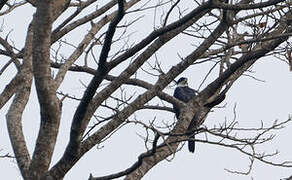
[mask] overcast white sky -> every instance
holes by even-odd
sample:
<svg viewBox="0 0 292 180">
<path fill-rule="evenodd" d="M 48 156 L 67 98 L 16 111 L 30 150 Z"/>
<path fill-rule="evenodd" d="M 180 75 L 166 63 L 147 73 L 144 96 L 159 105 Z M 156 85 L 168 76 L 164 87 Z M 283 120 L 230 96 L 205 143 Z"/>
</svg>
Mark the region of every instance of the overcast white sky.
<svg viewBox="0 0 292 180">
<path fill-rule="evenodd" d="M 240 127 L 259 127 L 262 120 L 266 125 L 270 125 L 276 120 L 282 121 L 287 120 L 291 110 L 292 74 L 289 70 L 288 65 L 270 56 L 259 61 L 253 66 L 254 76 L 266 82 L 260 82 L 248 77 L 241 77 L 233 86 L 222 104 L 226 104 L 225 108 L 215 109 L 208 117 L 205 124 L 211 127 L 220 123 L 233 120 L 233 108 L 236 103 L 237 120 Z M 152 169 L 143 179 L 147 180 L 160 179 L 175 180 L 180 179 L 211 179 L 218 178 L 228 180 L 235 179 L 239 180 L 268 178 L 274 180 L 287 177 L 292 175 L 291 169 L 273 167 L 256 161 L 251 173 L 246 176 L 228 173 L 224 169 L 243 171 L 248 169 L 249 163 L 248 157 L 235 150 L 227 149 L 219 146 L 197 143 L 195 154 L 190 154 L 185 146 L 175 157 L 171 162 L 164 161 Z M 112 136 L 111 140 L 104 142 L 101 149 L 93 148 L 66 176 L 64 180 L 87 179 L 90 173 L 96 176 L 105 175 L 125 169 L 136 161 L 139 154 L 145 151 L 144 142 L 138 135 L 143 133 L 143 129 L 137 129 L 135 125 L 122 128 Z M 0 34 L 4 38 L 9 31 L 13 30 L 9 36 L 20 49 L 23 45 L 28 23 L 32 17 L 33 9 L 26 7 L 17 9 L 17 13 L 0 18 L 0 22 L 4 24 L 4 29 Z M 24 130 L 29 149 L 32 154 L 39 123 L 39 109 L 34 88 L 30 100 L 23 117 L 24 121 Z M 290 123 L 286 128 L 278 132 L 273 142 L 263 145 L 260 150 L 268 152 L 280 151 L 280 155 L 272 159 L 278 162 L 292 159 L 290 140 L 292 128 Z M 63 112 L 60 132 L 52 165 L 56 162 L 62 154 L 68 140 L 69 131 L 74 109 L 77 105 L 71 101 L 65 101 L 63 107 L 68 107 Z M 186 54 L 193 49 L 185 40 L 180 39 L 172 42 L 157 55 L 166 71 L 178 61 L 177 53 Z M 1 153 L 7 152 L 12 153 L 7 131 L 5 115 L 9 104 L 0 110 L 0 145 Z M 12 159 L 0 159 L 0 170 L 3 179 L 22 179 L 18 170 L 16 162 Z M 78 94 L 84 90 L 79 82 L 81 80 L 86 83 L 90 77 L 79 74 L 71 78 L 67 78 L 65 84 L 60 88 L 74 94 Z M 192 67 L 181 75 L 189 78 L 189 85 L 194 88 L 198 88 L 204 74 L 208 70 L 205 65 L 206 70 L 199 67 Z M 156 115 L 163 120 L 173 119 L 173 114 L 165 113 L 161 117 L 158 112 L 145 111 L 137 117 L 152 118 Z M 0 93 L 15 71 L 12 67 L 0 77 Z M 143 23 L 137 24 L 138 35 L 148 34 Z M 173 94 L 174 87 L 165 89 L 168 94 Z M 144 23 L 151 21 L 152 16 L 144 18 Z M 66 38 L 73 38 L 77 36 Z"/>
</svg>

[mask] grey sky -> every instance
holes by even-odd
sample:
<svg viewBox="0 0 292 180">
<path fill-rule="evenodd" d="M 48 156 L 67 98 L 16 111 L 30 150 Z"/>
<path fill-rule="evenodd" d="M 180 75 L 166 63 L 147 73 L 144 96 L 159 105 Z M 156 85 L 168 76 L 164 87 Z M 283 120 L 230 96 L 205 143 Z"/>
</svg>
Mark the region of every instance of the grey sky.
<svg viewBox="0 0 292 180">
<path fill-rule="evenodd" d="M 276 120 L 285 121 L 291 113 L 292 72 L 290 72 L 287 64 L 272 57 L 262 59 L 255 64 L 252 70 L 256 72 L 252 75 L 266 82 L 259 82 L 250 77 L 244 76 L 238 80 L 227 94 L 227 97 L 221 105 L 227 104 L 225 108 L 215 108 L 214 112 L 210 113 L 205 123 L 209 127 L 228 121 L 233 121 L 233 108 L 236 103 L 236 118 L 239 127 L 260 127 L 262 120 L 268 127 Z M 197 142 L 195 154 L 188 153 L 186 145 L 180 152 L 176 153 L 175 158 L 170 162 L 164 161 L 155 167 L 142 179 L 146 180 L 163 179 L 171 180 L 184 179 L 211 179 L 218 178 L 226 180 L 235 179 L 239 180 L 268 178 L 274 180 L 287 177 L 292 174 L 291 169 L 279 168 L 264 164 L 256 160 L 251 173 L 247 176 L 237 175 L 226 172 L 224 168 L 239 171 L 247 171 L 249 164 L 249 158 L 235 150 Z M 88 179 L 90 172 L 95 176 L 101 176 L 124 170 L 135 162 L 139 154 L 145 151 L 144 142 L 138 135 L 145 135 L 143 128 L 131 125 L 122 128 L 108 140 L 101 144 L 101 149 L 94 148 L 73 167 L 64 179 Z M 34 9 L 25 6 L 16 10 L 12 15 L 4 16 L 0 20 L 4 22 L 4 29 L 0 33 L 1 37 L 5 37 L 9 31 L 13 29 L 9 37 L 20 49 L 23 45 L 28 23 L 31 19 Z M 173 65 L 179 62 L 177 54 L 185 56 L 195 48 L 189 45 L 197 42 L 192 39 L 183 36 L 172 41 L 156 55 L 162 63 L 166 71 Z M 31 98 L 23 116 L 24 122 L 24 131 L 30 153 L 32 153 L 39 126 L 39 108 L 34 87 Z M 279 150 L 281 154 L 271 159 L 277 162 L 292 160 L 291 147 L 289 140 L 292 128 L 291 124 L 285 128 L 276 133 L 276 137 L 272 142 L 262 145 L 260 151 L 271 152 Z M 52 163 L 53 164 L 60 158 L 68 142 L 70 126 L 74 110 L 78 103 L 70 100 L 64 102 L 63 114 L 59 136 Z M 67 78 L 60 90 L 69 92 L 80 97 L 84 89 L 80 82 L 88 83 L 90 76 L 82 74 L 78 74 Z M 181 76 L 189 77 L 189 86 L 197 89 L 210 65 L 206 64 L 192 67 L 184 72 Z M 7 131 L 5 115 L 10 103 L 0 110 L 0 126 L 1 138 L 0 153 L 4 152 L 13 153 Z M 0 159 L 0 170 L 5 179 L 22 179 L 15 160 L 8 159 Z M 149 14 L 136 24 L 135 29 L 129 29 L 134 33 L 133 37 L 145 37 L 152 28 L 153 15 Z M 171 113 L 165 113 L 146 111 L 142 113 L 137 113 L 137 117 L 146 121 L 157 116 L 162 121 L 172 121 L 175 116 Z M 3 89 L 10 78 L 10 74 L 16 73 L 13 66 L 0 77 L 0 93 Z M 164 91 L 172 95 L 175 87 L 168 87 Z M 65 39 L 73 43 L 78 37 L 72 36 Z M 213 74 L 207 81 L 212 81 L 217 74 Z M 79 32 L 86 31 L 87 28 L 74 32 L 77 36 Z M 149 76 L 145 75 L 145 78 L 154 83 L 154 79 L 150 80 Z M 203 134 L 195 138 L 205 139 Z M 134 38 L 130 41 L 138 42 Z M 145 24 L 152 25 L 146 28 Z"/>
</svg>

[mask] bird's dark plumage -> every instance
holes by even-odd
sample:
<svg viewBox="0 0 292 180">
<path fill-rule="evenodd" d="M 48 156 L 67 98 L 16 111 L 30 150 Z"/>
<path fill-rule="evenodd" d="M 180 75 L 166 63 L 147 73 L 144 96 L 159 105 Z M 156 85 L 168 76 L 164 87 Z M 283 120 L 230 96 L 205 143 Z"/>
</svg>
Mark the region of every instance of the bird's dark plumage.
<svg viewBox="0 0 292 180">
<path fill-rule="evenodd" d="M 186 103 L 190 100 L 196 95 L 196 91 L 193 89 L 189 88 L 187 82 L 187 78 L 181 77 L 177 82 L 177 86 L 174 92 L 174 97 Z M 190 152 L 194 152 L 195 148 L 195 143 L 193 139 L 194 139 L 194 134 L 192 133 L 189 138 L 191 139 L 188 142 L 188 147 Z M 190 124 L 188 128 L 187 132 L 193 131 L 196 126 L 196 115 L 195 115 Z M 175 113 L 177 119 L 178 119 L 180 114 L 180 109 L 176 106 L 175 105 L 173 106 Z"/>
<path fill-rule="evenodd" d="M 195 148 L 194 134 L 193 132 L 197 126 L 197 125 L 202 123 L 205 119 L 212 108 L 220 103 L 225 99 L 225 95 L 229 88 L 225 88 L 213 101 L 206 104 L 198 109 L 195 114 L 187 130 L 187 134 L 189 137 L 188 143 L 188 147 L 190 152 L 194 152 Z M 187 78 L 181 77 L 177 82 L 177 86 L 174 92 L 174 97 L 186 103 L 190 100 L 195 96 L 197 92 L 195 90 L 188 87 Z M 175 113 L 177 119 L 178 119 L 180 114 L 180 110 L 177 106 L 173 106 Z"/>
</svg>

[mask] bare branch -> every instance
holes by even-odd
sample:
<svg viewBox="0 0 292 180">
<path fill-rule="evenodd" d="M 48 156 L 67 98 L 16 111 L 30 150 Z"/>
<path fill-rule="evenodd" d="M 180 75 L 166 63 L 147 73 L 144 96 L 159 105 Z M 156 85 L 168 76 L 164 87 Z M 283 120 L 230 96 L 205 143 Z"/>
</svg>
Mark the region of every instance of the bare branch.
<svg viewBox="0 0 292 180">
<path fill-rule="evenodd" d="M 27 103 L 28 102 L 31 88 L 33 75 L 32 68 L 32 42 L 33 30 L 30 25 L 27 35 L 25 52 L 23 65 L 20 68 L 19 74 L 15 77 L 5 89 L 1 95 L 5 97 L 5 93 L 9 94 L 7 95 L 6 102 L 15 92 L 15 96 L 7 114 L 6 115 L 7 122 L 7 126 L 9 133 L 9 135 L 12 146 L 17 162 L 19 168 L 21 173 L 24 178 L 28 178 L 29 174 L 28 172 L 31 161 L 30 155 L 28 151 L 25 139 L 22 128 L 22 115 Z M 10 89 L 13 88 L 13 90 Z"/>
<path fill-rule="evenodd" d="M 99 86 L 108 71 L 106 66 L 106 62 L 110 49 L 113 36 L 114 36 L 117 25 L 122 19 L 124 15 L 124 0 L 119 0 L 118 3 L 119 7 L 118 14 L 110 24 L 108 29 L 106 35 L 105 41 L 100 55 L 99 62 L 99 66 L 95 75 L 88 86 L 76 111 L 74 115 L 70 135 L 70 140 L 63 156 L 60 161 L 55 166 L 61 166 L 68 161 L 74 161 L 78 153 L 81 140 L 83 135 L 82 131 L 84 125 L 83 121 L 86 111 L 91 100 L 94 95 L 96 90 Z M 62 177 L 66 174 L 59 174 L 60 177 Z"/>
<path fill-rule="evenodd" d="M 267 7 L 273 5 L 275 5 L 281 2 L 283 2 L 286 0 L 272 0 L 264 2 L 263 2 L 252 4 L 240 4 L 232 5 L 224 3 L 218 2 L 220 1 L 215 1 L 213 5 L 213 6 L 217 8 L 221 8 L 227 10 L 246 10 L 262 8 Z"/>
<path fill-rule="evenodd" d="M 54 7 L 53 2 L 48 0 L 42 1 L 37 1 L 37 9 L 33 24 L 33 55 L 33 65 L 35 82 L 38 98 L 40 105 L 40 109 L 41 123 L 39 132 L 37 140 L 30 167 L 31 179 L 39 178 L 48 170 L 51 160 L 56 142 L 61 115 L 60 102 L 56 95 L 55 88 L 55 84 L 51 76 L 50 61 L 51 29 L 54 17 L 54 11 L 58 7 Z M 38 30 L 42 28 L 42 31 Z"/>
<path fill-rule="evenodd" d="M 110 175 L 101 177 L 98 177 L 94 178 L 91 174 L 89 180 L 109 180 L 121 177 L 127 175 L 131 173 L 141 166 L 144 159 L 151 156 L 155 154 L 157 150 L 157 143 L 160 136 L 158 133 L 155 136 L 155 137 L 152 144 L 152 149 L 140 155 L 139 154 L 138 161 L 135 163 L 130 167 L 123 171 Z"/>
</svg>

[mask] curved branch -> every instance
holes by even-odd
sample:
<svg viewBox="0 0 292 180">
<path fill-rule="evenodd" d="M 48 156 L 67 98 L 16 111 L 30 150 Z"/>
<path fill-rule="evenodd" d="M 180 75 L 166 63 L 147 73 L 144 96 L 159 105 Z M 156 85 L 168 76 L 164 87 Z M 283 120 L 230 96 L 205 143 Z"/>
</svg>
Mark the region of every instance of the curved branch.
<svg viewBox="0 0 292 180">
<path fill-rule="evenodd" d="M 156 96 L 158 92 L 164 89 L 172 80 L 176 76 L 193 63 L 197 59 L 212 45 L 216 38 L 220 36 L 225 30 L 228 26 L 224 23 L 220 23 L 220 24 L 208 38 L 202 43 L 200 47 L 188 56 L 188 58 L 183 61 L 176 66 L 172 68 L 165 76 L 161 76 L 155 85 L 148 91 L 141 95 L 136 99 L 127 107 L 114 117 L 110 122 L 105 125 L 95 133 L 86 139 L 82 144 L 82 153 L 87 151 L 94 145 L 99 142 L 105 137 L 113 130 L 121 125 L 124 121 L 126 119 L 133 113 L 141 107 L 155 96 Z M 172 154 L 172 151 L 169 151 L 169 148 L 165 148 L 165 150 Z M 174 145 L 178 147 L 178 143 Z M 136 171 L 132 173 L 136 175 Z M 180 131 L 178 133 L 182 131 L 179 127 Z M 147 171 L 142 171 L 145 173 Z M 169 140 L 172 141 L 172 139 Z M 172 148 L 175 149 L 177 148 Z"/>
<path fill-rule="evenodd" d="M 181 18 L 181 19 L 159 29 L 155 30 L 140 42 L 130 49 L 126 51 L 126 52 L 110 62 L 108 66 L 110 67 L 108 68 L 112 68 L 116 66 L 125 60 L 132 56 L 139 51 L 144 48 L 150 43 L 158 37 L 161 36 L 166 33 L 179 28 L 196 17 L 199 17 L 201 13 L 205 14 L 206 12 L 211 10 L 211 6 L 212 2 L 213 1 L 209 0 L 189 13 L 185 16 Z"/>
<path fill-rule="evenodd" d="M 21 79 L 20 75 L 16 75 L 4 89 L 1 93 L 0 96 L 0 109 L 5 105 L 14 94 L 16 91 L 16 89 L 19 85 L 21 81 Z"/>
<path fill-rule="evenodd" d="M 267 35 L 267 39 L 273 39 L 262 43 L 258 43 L 258 44 L 254 49 L 254 50 L 247 53 L 234 63 L 225 71 L 214 81 L 205 88 L 200 94 L 203 96 L 207 96 L 209 97 L 213 95 L 215 91 L 216 91 L 222 87 L 229 78 L 239 69 L 251 61 L 252 64 L 257 60 L 262 57 L 267 53 L 274 49 L 278 46 L 283 42 L 289 38 L 288 36 L 282 36 L 276 39 L 272 38 L 270 38 L 275 36 L 275 34 L 287 33 L 291 33 L 292 29 L 292 27 L 287 28 L 286 22 L 282 22 L 278 28 L 274 32 L 270 33 Z"/>
<path fill-rule="evenodd" d="M 232 68 L 231 66 L 231 70 L 225 70 L 227 71 L 225 75 L 222 76 L 226 78 L 226 77 L 228 73 L 229 78 L 237 71 L 241 72 L 240 66 L 243 67 L 246 62 L 249 66 L 253 64 L 248 62 L 252 62 L 252 60 L 256 60 L 265 55 L 266 51 L 271 50 L 279 45 L 287 39 L 285 38 L 281 38 L 270 41 L 263 46 L 262 45 L 262 49 L 257 49 L 249 55 L 246 55 L 242 57 L 242 62 L 240 60 L 238 61 L 242 63 L 241 65 L 241 66 L 235 62 L 236 63 Z M 134 172 L 128 175 L 126 179 L 129 180 L 136 179 L 134 180 L 139 179 L 143 177 L 145 173 L 158 163 L 163 160 L 170 155 L 174 153 L 168 149 L 159 149 L 156 154 L 149 158 L 145 159 L 144 165 L 143 165 Z M 200 99 L 200 97 L 206 99 L 207 99 L 211 96 L 202 96 L 202 94 L 207 94 L 210 95 L 217 91 L 222 85 L 224 81 L 222 79 L 220 86 L 217 84 L 219 82 L 215 80 L 215 81 L 218 86 L 212 88 L 215 88 L 215 90 L 206 88 L 201 95 L 201 92 L 200 95 L 196 98 L 193 101 L 192 108 L 188 109 L 182 109 L 186 111 L 186 113 L 182 113 L 183 115 L 180 120 L 177 124 L 172 132 L 173 133 L 178 133 L 186 130 L 189 123 L 193 116 L 191 113 L 197 105 L 196 103 L 196 99 Z M 281 27 L 277 32 L 277 33 L 281 33 L 281 31 L 285 31 L 285 27 Z M 179 145 L 175 144 L 173 146 L 172 144 L 172 149 L 176 149 Z M 166 141 L 166 142 L 170 141 L 173 137 L 169 137 Z M 239 74 L 235 74 L 235 76 L 237 75 Z M 219 78 L 220 79 L 221 75 Z"/>
<path fill-rule="evenodd" d="M 271 0 L 264 2 L 257 3 L 253 4 L 241 4 L 231 5 L 226 3 L 218 2 L 218 0 L 217 1 L 213 1 L 215 2 L 211 5 L 214 7 L 223 9 L 228 10 L 248 10 L 262 8 L 270 6 L 275 5 L 281 2 L 285 2 L 285 0 Z"/>
<path fill-rule="evenodd" d="M 109 180 L 121 177 L 127 175 L 131 173 L 141 166 L 144 159 L 151 156 L 155 154 L 157 150 L 157 146 L 158 140 L 160 136 L 157 132 L 156 134 L 152 144 L 152 149 L 140 155 L 139 154 L 138 161 L 136 162 L 130 167 L 123 171 L 110 175 L 101 177 L 97 177 L 95 178 L 90 175 L 89 180 Z"/>
<path fill-rule="evenodd" d="M 16 76 L 5 89 L 3 93 L 10 93 L 12 96 L 11 92 L 15 93 L 15 96 L 6 116 L 7 122 L 7 126 L 9 134 L 10 139 L 17 163 L 19 168 L 22 175 L 25 179 L 29 179 L 28 176 L 28 171 L 31 161 L 30 155 L 27 148 L 26 143 L 23 132 L 22 125 L 22 115 L 27 103 L 29 99 L 32 82 L 33 75 L 32 64 L 32 42 L 33 30 L 30 25 L 28 31 L 25 45 L 25 49 L 24 60 L 19 72 Z M 11 88 L 14 88 L 10 92 L 6 92 Z"/>
<path fill-rule="evenodd" d="M 113 81 L 110 85 L 100 92 L 98 94 L 93 100 L 92 104 L 88 107 L 88 111 L 86 117 L 86 122 L 83 122 L 83 131 L 84 131 L 91 117 L 95 110 L 107 95 L 114 91 L 122 84 L 157 50 L 161 47 L 167 42 L 176 36 L 181 32 L 194 23 L 199 19 L 205 14 L 211 10 L 209 9 L 198 8 L 201 10 L 196 14 L 194 14 L 194 17 L 180 27 L 166 33 L 155 41 L 138 57 L 136 59 L 117 79 Z M 104 131 L 101 133 L 98 132 L 90 138 L 86 140 L 82 143 L 80 151 L 77 157 L 73 159 L 70 158 L 66 159 L 65 156 L 49 171 L 49 174 L 54 175 L 58 177 L 62 177 L 82 156 L 96 144 L 105 137 L 108 131 Z M 120 121 L 115 121 L 119 124 L 112 126 L 114 127 L 119 126 Z M 112 127 L 107 130 L 111 131 Z M 123 118 L 120 119 L 123 120 Z"/>
<path fill-rule="evenodd" d="M 60 103 L 55 90 L 55 84 L 51 76 L 50 59 L 51 35 L 51 29 L 53 21 L 55 17 L 59 12 L 55 11 L 61 9 L 61 1 L 56 1 L 44 0 L 42 1 L 37 1 L 37 8 L 36 13 L 33 20 L 33 50 L 32 54 L 33 58 L 33 64 L 35 83 L 38 99 L 40 107 L 40 127 L 31 163 L 30 168 L 29 167 L 31 177 L 28 179 L 39 179 L 48 169 L 51 162 L 52 157 L 55 146 L 59 128 L 61 113 Z M 54 3 L 57 3 L 58 7 L 54 7 Z"/>
<path fill-rule="evenodd" d="M 92 23 L 92 26 L 90 30 L 85 36 L 78 46 L 62 66 L 61 66 L 59 71 L 55 79 L 56 83 L 56 89 L 59 87 L 63 80 L 67 72 L 72 65 L 80 56 L 88 46 L 89 44 L 102 27 L 106 24 L 111 20 L 112 20 L 116 17 L 117 17 L 118 12 L 114 12 L 107 16 L 106 16 L 96 23 Z M 125 10 L 129 8 L 135 4 L 136 3 L 127 3 L 123 10 Z M 99 72 L 94 70 L 94 74 L 93 75 Z"/>
<path fill-rule="evenodd" d="M 57 40 L 61 38 L 69 32 L 73 30 L 79 26 L 88 22 L 98 17 L 114 6 L 114 5 L 118 2 L 114 0 L 112 1 L 111 1 L 96 11 L 91 14 L 77 20 L 71 23 L 64 27 L 62 27 L 62 24 L 53 31 L 52 36 L 52 42 L 56 42 Z"/>
<path fill-rule="evenodd" d="M 56 167 L 61 166 L 75 160 L 78 155 L 79 148 L 83 133 L 83 129 L 84 124 L 83 120 L 89 104 L 93 97 L 97 89 L 107 73 L 106 62 L 109 52 L 111 47 L 112 39 L 115 33 L 117 25 L 122 19 L 124 15 L 124 0 L 119 0 L 118 3 L 119 7 L 117 16 L 114 19 L 110 24 L 108 29 L 106 33 L 105 41 L 103 46 L 99 60 L 99 66 L 95 75 L 88 86 L 76 111 L 74 115 L 70 133 L 70 139 L 63 156 L 60 160 L 56 165 Z M 62 178 L 65 174 L 65 172 L 61 172 L 55 171 L 56 174 L 53 174 L 54 177 Z"/>
</svg>

